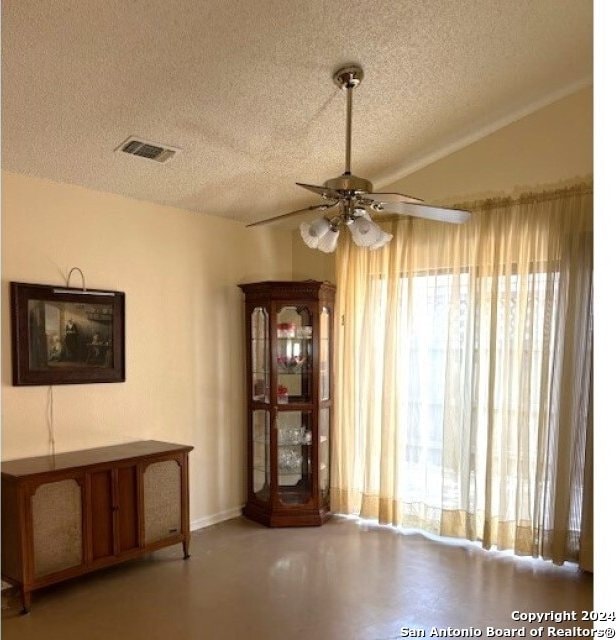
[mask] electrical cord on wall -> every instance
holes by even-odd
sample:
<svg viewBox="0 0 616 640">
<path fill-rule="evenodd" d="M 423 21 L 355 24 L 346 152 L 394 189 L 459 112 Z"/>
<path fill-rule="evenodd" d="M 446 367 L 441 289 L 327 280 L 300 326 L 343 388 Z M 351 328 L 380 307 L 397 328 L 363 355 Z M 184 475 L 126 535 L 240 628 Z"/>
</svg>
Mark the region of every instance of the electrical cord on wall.
<svg viewBox="0 0 616 640">
<path fill-rule="evenodd" d="M 47 424 L 50 450 L 52 457 L 55 457 L 55 443 L 54 420 L 54 408 L 53 385 L 50 385 L 48 390 L 47 407 Z"/>
<path fill-rule="evenodd" d="M 46 418 L 48 433 L 48 439 L 51 456 L 55 458 L 55 435 L 54 412 L 54 404 L 53 385 L 50 385 L 48 390 L 47 399 L 47 407 Z M 66 280 L 66 287 L 70 287 L 70 279 L 72 274 L 76 271 L 81 275 L 82 283 L 82 290 L 86 293 L 85 277 L 83 271 L 77 267 L 72 267 L 69 271 Z"/>
<path fill-rule="evenodd" d="M 55 435 L 54 412 L 54 404 L 53 385 L 50 385 L 48 390 L 47 403 L 47 413 L 46 418 L 48 431 L 49 445 L 51 456 L 55 458 Z M 85 277 L 82 270 L 77 267 L 72 267 L 69 271 L 66 280 L 66 287 L 70 287 L 70 279 L 72 274 L 76 271 L 81 275 L 82 283 L 82 290 L 86 292 Z"/>
</svg>

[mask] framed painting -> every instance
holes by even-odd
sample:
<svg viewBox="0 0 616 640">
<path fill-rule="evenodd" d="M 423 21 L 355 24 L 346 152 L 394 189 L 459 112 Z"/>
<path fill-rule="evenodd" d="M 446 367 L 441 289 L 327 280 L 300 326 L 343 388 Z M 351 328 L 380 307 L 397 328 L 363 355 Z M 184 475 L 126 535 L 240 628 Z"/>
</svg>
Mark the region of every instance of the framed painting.
<svg viewBox="0 0 616 640">
<path fill-rule="evenodd" d="M 13 385 L 43 385 L 118 382 L 125 382 L 125 293 L 116 291 L 90 290 L 57 286 L 11 282 L 12 348 Z"/>
</svg>

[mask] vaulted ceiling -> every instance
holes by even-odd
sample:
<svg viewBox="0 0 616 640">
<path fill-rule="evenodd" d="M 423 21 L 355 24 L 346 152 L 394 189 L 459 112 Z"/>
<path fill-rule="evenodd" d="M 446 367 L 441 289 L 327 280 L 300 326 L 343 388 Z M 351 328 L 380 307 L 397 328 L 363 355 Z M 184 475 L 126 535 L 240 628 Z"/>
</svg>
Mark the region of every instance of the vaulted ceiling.
<svg viewBox="0 0 616 640">
<path fill-rule="evenodd" d="M 362 64 L 366 78 L 355 94 L 353 172 L 383 186 L 463 140 L 517 117 L 589 83 L 592 76 L 592 0 L 335 0 L 130 0 L 5 0 L 2 4 L 2 161 L 5 169 L 244 221 L 258 220 L 311 202 L 310 195 L 293 185 L 297 181 L 317 184 L 342 172 L 344 160 L 344 99 L 330 78 L 335 69 L 348 61 Z M 182 149 L 165 165 L 113 151 L 131 134 Z"/>
</svg>

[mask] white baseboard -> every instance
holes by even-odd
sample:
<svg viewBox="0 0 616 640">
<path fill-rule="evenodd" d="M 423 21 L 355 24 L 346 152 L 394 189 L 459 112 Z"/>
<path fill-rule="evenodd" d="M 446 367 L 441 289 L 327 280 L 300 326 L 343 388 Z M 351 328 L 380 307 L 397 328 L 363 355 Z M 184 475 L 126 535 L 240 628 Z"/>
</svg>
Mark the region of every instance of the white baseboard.
<svg viewBox="0 0 616 640">
<path fill-rule="evenodd" d="M 190 526 L 190 530 L 193 531 L 207 527 L 233 518 L 239 517 L 241 514 L 241 507 L 237 507 L 230 509 L 197 519 L 192 521 Z"/>
</svg>

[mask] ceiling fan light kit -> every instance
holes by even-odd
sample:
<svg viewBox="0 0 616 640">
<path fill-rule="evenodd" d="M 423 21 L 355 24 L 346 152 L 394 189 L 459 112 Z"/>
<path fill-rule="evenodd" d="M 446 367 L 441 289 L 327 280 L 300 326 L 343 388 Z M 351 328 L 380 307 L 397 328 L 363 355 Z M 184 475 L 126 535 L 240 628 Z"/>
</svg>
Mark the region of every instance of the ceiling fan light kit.
<svg viewBox="0 0 616 640">
<path fill-rule="evenodd" d="M 332 226 L 330 226 L 326 233 L 322 236 L 318 243 L 316 248 L 325 253 L 332 253 L 336 249 L 340 233 L 339 228 Z"/>
<path fill-rule="evenodd" d="M 381 230 L 381 234 L 378 240 L 368 248 L 372 251 L 379 249 L 383 247 L 393 239 L 393 235 L 385 231 Z"/>
<path fill-rule="evenodd" d="M 349 223 L 349 227 L 352 238 L 356 245 L 363 247 L 370 247 L 380 240 L 383 232 L 378 225 L 373 222 L 368 214 L 364 214 L 363 216 L 359 216 Z"/>
<path fill-rule="evenodd" d="M 352 238 L 356 245 L 374 250 L 384 247 L 394 236 L 382 230 L 371 218 L 369 212 L 386 212 L 423 218 L 436 221 L 459 224 L 467 221 L 471 214 L 466 211 L 425 204 L 421 199 L 397 193 L 374 193 L 372 183 L 368 180 L 352 174 L 351 167 L 353 90 L 360 85 L 365 74 L 359 65 L 346 65 L 335 72 L 333 79 L 336 85 L 346 91 L 346 125 L 345 170 L 341 176 L 327 180 L 323 186 L 295 183 L 299 186 L 319 195 L 325 202 L 248 225 L 256 226 L 314 210 L 332 212 L 331 217 L 324 215 L 310 223 L 300 224 L 300 234 L 307 246 L 328 253 L 335 251 L 342 226 L 348 226 Z"/>
<path fill-rule="evenodd" d="M 330 221 L 327 218 L 323 217 L 315 220 L 311 223 L 302 223 L 300 226 L 300 234 L 306 245 L 313 249 L 317 247 L 321 239 L 331 227 Z"/>
</svg>

